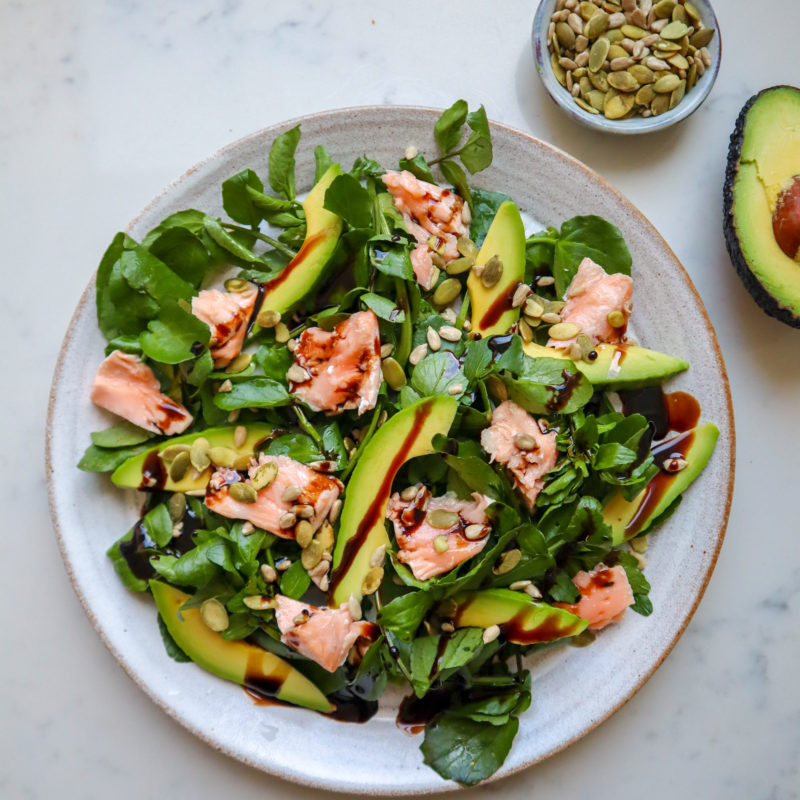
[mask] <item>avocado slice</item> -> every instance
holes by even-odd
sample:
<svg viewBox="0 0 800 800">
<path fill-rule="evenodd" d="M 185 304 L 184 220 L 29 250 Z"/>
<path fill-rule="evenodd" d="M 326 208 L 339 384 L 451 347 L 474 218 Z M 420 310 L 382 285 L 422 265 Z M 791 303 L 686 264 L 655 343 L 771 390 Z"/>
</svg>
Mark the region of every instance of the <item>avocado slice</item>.
<svg viewBox="0 0 800 800">
<path fill-rule="evenodd" d="M 621 492 L 616 492 L 606 504 L 602 512 L 605 522 L 611 527 L 613 544 L 617 545 L 648 530 L 651 526 L 688 487 L 700 473 L 709 461 L 719 435 L 719 429 L 712 423 L 705 423 L 697 427 L 658 444 L 653 450 L 657 463 L 667 459 L 674 453 L 678 453 L 688 462 L 686 467 L 675 473 L 661 472 L 631 501 L 626 501 Z"/>
<path fill-rule="evenodd" d="M 595 349 L 598 358 L 591 362 L 582 360 L 574 362 L 576 368 L 587 377 L 594 386 L 603 386 L 611 390 L 622 389 L 632 389 L 661 383 L 665 378 L 688 369 L 689 364 L 681 359 L 644 348 L 631 345 L 598 344 Z M 569 360 L 568 356 L 563 351 L 531 342 L 523 345 L 524 353 L 533 358 L 545 357 Z M 622 352 L 618 362 L 619 372 L 613 377 L 609 377 L 609 370 L 616 352 Z"/>
<path fill-rule="evenodd" d="M 339 164 L 332 164 L 311 190 L 302 204 L 307 226 L 305 239 L 299 251 L 277 276 L 263 284 L 262 310 L 272 310 L 285 313 L 311 292 L 319 280 L 337 244 L 344 224 L 340 217 L 324 208 L 325 195 L 333 180 L 342 173 Z"/>
<path fill-rule="evenodd" d="M 499 281 L 489 288 L 485 287 L 479 277 L 471 270 L 467 280 L 471 309 L 472 331 L 487 336 L 506 333 L 519 318 L 520 309 L 512 307 L 513 294 L 524 279 L 525 261 L 525 237 L 524 228 L 519 211 L 513 202 L 507 201 L 501 204 L 491 224 L 476 260 L 476 265 L 484 265 L 496 254 L 503 263 L 503 271 Z"/>
<path fill-rule="evenodd" d="M 236 426 L 224 426 L 171 438 L 123 462 L 113 473 L 111 477 L 113 483 L 120 487 L 164 490 L 174 492 L 196 491 L 205 489 L 212 471 L 210 467 L 195 477 L 195 470 L 190 468 L 185 476 L 178 482 L 172 480 L 158 455 L 162 451 L 171 446 L 182 444 L 191 445 L 197 438 L 206 437 L 211 447 L 220 446 L 234 450 L 240 455 L 252 455 L 258 445 L 270 436 L 273 431 L 272 426 L 262 423 L 249 423 L 247 427 L 247 435 L 243 443 L 237 447 L 234 442 Z M 148 479 L 155 480 L 154 484 L 148 486 Z"/>
<path fill-rule="evenodd" d="M 386 513 L 393 480 L 401 466 L 408 460 L 433 452 L 432 438 L 437 434 L 447 435 L 455 415 L 458 403 L 453 397 L 440 396 L 423 399 L 401 410 L 378 429 L 363 451 L 347 486 L 340 526 L 333 555 L 330 589 L 330 605 L 336 607 L 349 600 L 351 594 L 360 599 L 362 595 L 362 583 L 370 568 L 370 556 L 380 545 L 390 545 L 385 524 Z"/>
<path fill-rule="evenodd" d="M 764 312 L 793 327 L 800 327 L 800 89 L 789 86 L 774 86 L 750 98 L 740 112 L 730 141 L 724 191 L 724 232 L 729 255 L 745 286 Z"/>
<path fill-rule="evenodd" d="M 497 624 L 507 640 L 516 644 L 527 645 L 553 641 L 581 633 L 588 625 L 587 621 L 565 610 L 534 600 L 526 593 L 500 588 L 461 593 L 453 597 L 457 607 L 453 620 L 455 627 L 489 627 Z"/>
<path fill-rule="evenodd" d="M 161 581 L 151 580 L 149 584 L 161 618 L 178 646 L 197 664 L 217 676 L 252 689 L 255 693 L 324 713 L 333 711 L 334 707 L 314 684 L 283 659 L 256 646 L 240 640 L 228 641 L 205 625 L 197 608 L 179 610 L 190 596 Z"/>
</svg>

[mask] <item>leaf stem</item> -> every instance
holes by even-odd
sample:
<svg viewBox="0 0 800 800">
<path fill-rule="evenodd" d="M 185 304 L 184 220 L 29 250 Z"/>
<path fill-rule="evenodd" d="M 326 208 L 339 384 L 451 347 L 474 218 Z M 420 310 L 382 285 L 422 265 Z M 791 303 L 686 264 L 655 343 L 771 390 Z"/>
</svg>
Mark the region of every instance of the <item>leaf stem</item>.
<svg viewBox="0 0 800 800">
<path fill-rule="evenodd" d="M 485 381 L 479 379 L 478 385 L 481 396 L 485 406 L 486 412 L 491 412 L 491 405 L 487 390 L 485 385 Z"/>
<path fill-rule="evenodd" d="M 463 329 L 464 323 L 466 319 L 466 316 L 470 306 L 470 296 L 468 290 L 464 296 L 455 325 L 459 330 Z"/>
<path fill-rule="evenodd" d="M 412 315 L 410 306 L 408 292 L 404 280 L 400 278 L 395 278 L 395 287 L 399 307 L 405 312 L 405 316 L 401 329 L 401 335 L 394 354 L 395 360 L 404 368 L 411 350 L 411 346 L 413 333 L 412 324 Z"/>
<path fill-rule="evenodd" d="M 293 409 L 298 419 L 299 425 L 313 440 L 322 454 L 325 455 L 324 445 L 322 439 L 317 431 L 310 423 L 301 409 L 295 405 Z"/>
<path fill-rule="evenodd" d="M 263 241 L 290 258 L 294 258 L 297 254 L 297 252 L 280 241 L 261 232 L 253 229 L 227 222 L 223 222 L 222 226 L 228 229 L 244 232 L 253 236 Z"/>
<path fill-rule="evenodd" d="M 554 245 L 560 240 L 556 237 L 551 237 L 539 236 L 533 235 L 525 240 L 526 245 L 535 244 L 549 244 Z"/>
<path fill-rule="evenodd" d="M 359 446 L 354 452 L 343 474 L 338 478 L 344 483 L 349 475 L 352 471 L 362 451 L 374 433 L 377 426 L 378 419 L 382 410 L 382 401 L 380 397 L 374 410 L 370 425 L 366 433 L 359 444 Z"/>
</svg>

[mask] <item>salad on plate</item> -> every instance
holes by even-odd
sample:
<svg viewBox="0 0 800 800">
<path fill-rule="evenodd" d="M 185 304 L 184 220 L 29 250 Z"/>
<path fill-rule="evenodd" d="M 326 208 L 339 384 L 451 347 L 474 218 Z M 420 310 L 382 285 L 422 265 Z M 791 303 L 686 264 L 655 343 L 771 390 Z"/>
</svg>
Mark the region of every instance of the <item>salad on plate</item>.
<svg viewBox="0 0 800 800">
<path fill-rule="evenodd" d="M 236 683 L 261 702 L 282 702 L 355 723 L 371 719 L 387 686 L 404 687 L 397 726 L 421 735 L 423 761 L 443 777 L 470 786 L 490 776 L 503 764 L 531 697 L 530 655 L 563 644 L 584 646 L 629 613 L 652 612 L 644 570 L 648 534 L 674 510 L 713 452 L 718 433 L 713 423 L 700 423 L 700 404 L 688 393 L 663 391 L 664 381 L 689 367 L 685 360 L 639 346 L 627 330 L 634 318 L 630 252 L 614 222 L 586 214 L 541 231 L 504 192 L 475 188 L 468 178 L 491 164 L 492 144 L 486 113 L 459 100 L 438 119 L 433 133 L 440 152 L 424 155 L 410 145 L 390 169 L 363 155 L 346 170 L 317 143 L 313 187 L 302 199 L 297 195 L 294 157 L 302 135 L 298 126 L 276 137 L 269 153 L 267 182 L 247 168 L 222 183 L 223 219 L 193 208 L 170 215 L 138 242 L 120 232 L 97 268 L 97 323 L 109 343 L 91 388 L 91 401 L 119 419 L 95 434 L 79 465 L 84 470 L 109 473 L 115 486 L 144 493 L 141 517 L 107 551 L 124 586 L 153 596 L 166 653 Z"/>
</svg>

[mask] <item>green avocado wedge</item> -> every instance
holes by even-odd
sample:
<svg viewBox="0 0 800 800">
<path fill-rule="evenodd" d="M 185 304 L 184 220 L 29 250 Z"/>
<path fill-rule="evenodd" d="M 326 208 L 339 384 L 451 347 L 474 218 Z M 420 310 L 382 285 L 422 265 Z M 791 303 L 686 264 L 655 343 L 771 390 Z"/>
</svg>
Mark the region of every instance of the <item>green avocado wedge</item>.
<svg viewBox="0 0 800 800">
<path fill-rule="evenodd" d="M 341 168 L 337 163 L 329 167 L 309 193 L 302 204 L 307 226 L 305 239 L 299 251 L 277 276 L 262 285 L 263 291 L 262 310 L 272 310 L 284 313 L 293 307 L 312 291 L 319 280 L 337 244 L 344 224 L 340 217 L 324 208 L 325 194 L 335 178 L 341 174 Z"/>
<path fill-rule="evenodd" d="M 502 588 L 467 592 L 453 596 L 457 609 L 453 617 L 455 627 L 477 627 L 486 628 L 497 624 L 508 642 L 525 645 L 554 641 L 579 634 L 586 628 L 588 622 L 568 611 L 534 600 L 525 593 Z"/>
<path fill-rule="evenodd" d="M 709 461 L 719 436 L 719 429 L 713 423 L 705 423 L 695 428 L 671 438 L 657 445 L 653 450 L 654 454 L 665 454 L 667 458 L 673 453 L 679 454 L 688 464 L 676 473 L 661 472 L 629 503 L 620 492 L 616 492 L 603 508 L 603 518 L 612 530 L 612 541 L 615 546 L 639 534 L 646 532 L 699 475 Z"/>
<path fill-rule="evenodd" d="M 644 348 L 631 345 L 598 344 L 595 349 L 598 357 L 592 362 L 582 360 L 574 362 L 575 366 L 594 386 L 603 386 L 610 390 L 639 388 L 659 384 L 666 378 L 688 369 L 689 363 L 681 359 Z M 524 353 L 533 358 L 549 357 L 569 360 L 568 356 L 562 351 L 552 347 L 547 347 L 531 342 L 523 345 Z M 611 378 L 608 374 L 616 352 L 622 353 L 618 364 L 619 372 Z"/>
<path fill-rule="evenodd" d="M 406 461 L 433 452 L 432 440 L 436 434 L 447 435 L 457 410 L 457 400 L 449 395 L 423 399 L 405 408 L 389 419 L 375 434 L 366 446 L 348 483 L 334 552 L 329 604 L 334 607 L 348 601 L 352 593 L 359 600 L 362 596 L 362 584 L 370 568 L 370 557 L 377 548 L 390 543 L 384 524 L 393 481 L 398 471 Z"/>
<path fill-rule="evenodd" d="M 520 308 L 512 308 L 512 298 L 519 284 L 524 280 L 525 262 L 525 236 L 523 223 L 517 205 L 507 200 L 498 208 L 476 260 L 476 265 L 484 265 L 494 256 L 498 256 L 503 266 L 502 274 L 498 282 L 487 288 L 472 269 L 467 280 L 471 308 L 472 330 L 484 337 L 506 333 L 519 318 Z"/>
<path fill-rule="evenodd" d="M 259 444 L 272 434 L 273 426 L 262 423 L 251 423 L 246 426 L 247 434 L 243 443 L 237 447 L 234 442 L 236 426 L 224 426 L 171 438 L 146 451 L 128 459 L 115 470 L 111 477 L 113 483 L 121 487 L 143 489 L 161 489 L 172 492 L 198 491 L 205 489 L 211 474 L 211 467 L 198 474 L 191 467 L 182 479 L 176 482 L 171 479 L 164 463 L 157 454 L 174 445 L 189 445 L 202 436 L 208 440 L 210 447 L 223 447 L 233 450 L 240 456 L 252 455 Z M 148 485 L 148 480 L 154 480 L 154 485 Z"/>
<path fill-rule="evenodd" d="M 177 645 L 198 665 L 221 678 L 248 687 L 261 694 L 267 693 L 278 700 L 325 713 L 333 711 L 334 707 L 314 684 L 284 660 L 256 646 L 240 640 L 228 641 L 205 625 L 197 608 L 180 610 L 190 596 L 160 581 L 151 580 L 149 584 L 160 616 Z"/>
</svg>

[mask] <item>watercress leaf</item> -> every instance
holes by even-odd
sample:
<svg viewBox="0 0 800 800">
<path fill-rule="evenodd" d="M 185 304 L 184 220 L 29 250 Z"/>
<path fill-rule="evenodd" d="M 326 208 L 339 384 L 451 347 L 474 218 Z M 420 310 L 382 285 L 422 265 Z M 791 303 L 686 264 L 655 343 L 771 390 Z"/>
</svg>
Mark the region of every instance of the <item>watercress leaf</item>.
<svg viewBox="0 0 800 800">
<path fill-rule="evenodd" d="M 184 653 L 182 649 L 178 646 L 160 615 L 161 614 L 157 614 L 157 623 L 167 655 L 176 662 L 181 663 L 190 662 L 192 659 Z"/>
<path fill-rule="evenodd" d="M 298 125 L 275 138 L 271 147 L 268 161 L 269 177 L 269 183 L 272 189 L 280 195 L 290 200 L 294 200 L 296 192 L 295 187 L 295 153 L 301 137 L 300 125 Z"/>
<path fill-rule="evenodd" d="M 339 215 L 354 228 L 367 228 L 371 225 L 372 217 L 371 200 L 368 192 L 352 175 L 345 173 L 335 178 L 325 193 L 324 204 L 325 209 Z"/>
<path fill-rule="evenodd" d="M 281 436 L 271 441 L 266 451 L 270 456 L 285 455 L 297 461 L 305 463 L 319 459 L 321 455 L 314 441 L 305 434 L 293 433 Z"/>
<path fill-rule="evenodd" d="M 496 214 L 498 209 L 502 203 L 512 199 L 504 193 L 493 192 L 481 189 L 471 188 L 472 202 L 472 219 L 470 225 L 470 236 L 477 246 L 480 247 Z"/>
<path fill-rule="evenodd" d="M 343 468 L 348 462 L 348 455 L 345 447 L 343 437 L 338 422 L 334 421 L 323 428 L 321 433 L 323 445 L 325 452 L 324 454 L 326 458 L 336 461 L 339 468 Z"/>
<path fill-rule="evenodd" d="M 256 226 L 260 223 L 262 216 L 260 210 L 254 207 L 253 200 L 246 189 L 251 188 L 259 193 L 263 193 L 264 186 L 261 180 L 255 172 L 249 169 L 245 169 L 222 183 L 222 191 L 223 207 L 230 218 L 245 225 Z"/>
<path fill-rule="evenodd" d="M 175 301 L 180 298 L 188 300 L 196 293 L 193 286 L 178 276 L 162 261 L 143 247 L 138 245 L 130 249 L 125 249 L 120 256 L 120 268 L 122 276 L 131 288 L 148 293 L 153 299 L 159 303 L 169 300 Z"/>
<path fill-rule="evenodd" d="M 482 105 L 478 110 L 470 113 L 467 117 L 467 124 L 473 131 L 459 153 L 462 162 L 472 174 L 487 168 L 492 163 L 493 155 L 491 136 L 485 110 Z"/>
<path fill-rule="evenodd" d="M 97 446 L 93 444 L 87 448 L 77 465 L 79 469 L 89 472 L 98 472 L 102 473 L 112 471 L 129 458 L 142 452 L 148 448 L 148 444 L 142 444 L 110 449 Z"/>
<path fill-rule="evenodd" d="M 620 552 L 618 555 L 618 562 L 624 569 L 634 597 L 634 602 L 630 608 L 634 611 L 644 616 L 648 616 L 652 613 L 653 609 L 652 603 L 649 597 L 650 585 L 640 568 L 637 559 L 629 553 Z"/>
<path fill-rule="evenodd" d="M 134 591 L 145 591 L 149 588 L 147 581 L 136 576 L 131 569 L 126 559 L 120 550 L 120 545 L 129 542 L 133 535 L 133 531 L 128 531 L 125 535 L 111 545 L 106 553 L 112 563 L 113 568 L 125 587 Z"/>
<path fill-rule="evenodd" d="M 415 366 L 411 376 L 410 385 L 421 397 L 442 395 L 446 395 L 451 386 L 461 383 L 462 389 L 466 383 L 461 365 L 452 352 L 442 350 L 428 355 Z"/>
<path fill-rule="evenodd" d="M 472 455 L 464 456 L 446 455 L 445 460 L 448 466 L 456 473 L 471 492 L 479 492 L 495 499 L 505 498 L 508 492 L 508 487 L 500 476 L 486 461 L 486 456 Z"/>
<path fill-rule="evenodd" d="M 471 207 L 472 203 L 471 192 L 466 175 L 463 170 L 455 161 L 449 160 L 445 160 L 440 163 L 440 168 L 446 180 L 453 185 L 458 193 Z"/>
<path fill-rule="evenodd" d="M 599 470 L 627 466 L 633 463 L 637 457 L 637 452 L 617 443 L 613 442 L 611 443 L 603 444 L 598 447 L 592 459 L 592 465 L 594 469 Z"/>
<path fill-rule="evenodd" d="M 259 617 L 248 611 L 230 614 L 228 627 L 221 634 L 223 639 L 230 641 L 243 639 L 253 633 L 259 626 Z"/>
<path fill-rule="evenodd" d="M 290 404 L 291 399 L 285 386 L 277 381 L 267 378 L 257 378 L 235 384 L 230 392 L 214 394 L 213 401 L 217 408 L 227 411 L 248 407 L 263 408 L 271 408 Z"/>
<path fill-rule="evenodd" d="M 610 273 L 620 272 L 629 276 L 632 262 L 631 256 L 622 234 L 616 226 L 601 217 L 594 215 L 576 216 L 561 225 L 560 237 L 555 246 L 553 269 L 556 294 L 562 298 L 584 257 L 590 258 Z"/>
<path fill-rule="evenodd" d="M 451 712 L 446 712 L 426 727 L 424 740 L 421 746 L 424 762 L 444 778 L 468 786 L 474 785 L 495 773 L 504 763 L 520 723 L 515 716 L 503 725 L 499 726 L 474 721 Z"/>
<path fill-rule="evenodd" d="M 444 111 L 435 124 L 434 129 L 434 136 L 440 151 L 444 154 L 449 153 L 456 148 L 461 138 L 461 128 L 467 119 L 468 105 L 465 100 L 459 99 L 449 108 Z"/>
<path fill-rule="evenodd" d="M 172 540 L 173 524 L 165 503 L 160 503 L 147 512 L 141 523 L 147 535 L 160 547 L 164 547 Z"/>
<path fill-rule="evenodd" d="M 195 288 L 199 287 L 209 270 L 217 266 L 207 248 L 200 238 L 186 228 L 180 227 L 173 227 L 166 230 L 155 239 L 149 247 L 150 252 L 163 262 L 175 273 Z"/>
<path fill-rule="evenodd" d="M 112 448 L 134 445 L 144 442 L 154 437 L 154 433 L 143 429 L 125 420 L 123 420 L 112 427 L 98 432 L 94 432 L 90 434 L 93 443 L 99 447 Z"/>
<path fill-rule="evenodd" d="M 572 413 L 584 406 L 591 398 L 594 392 L 592 385 L 586 377 L 576 369 L 572 363 L 559 359 L 538 358 L 526 360 L 519 378 L 513 378 L 508 372 L 501 375 L 510 399 L 531 413 L 538 414 L 560 413 L 567 414 Z"/>
<path fill-rule="evenodd" d="M 411 641 L 425 616 L 433 604 L 433 598 L 429 592 L 411 592 L 400 596 L 383 606 L 378 616 L 378 624 L 389 629 L 398 637 L 406 641 Z"/>
<path fill-rule="evenodd" d="M 205 221 L 205 230 L 209 237 L 218 245 L 230 254 L 247 263 L 256 264 L 260 265 L 264 263 L 260 257 L 225 230 L 219 220 L 208 216 Z"/>
<path fill-rule="evenodd" d="M 405 244 L 401 242 L 394 242 L 384 237 L 377 236 L 370 238 L 368 248 L 370 264 L 384 274 L 410 281 L 414 280 L 414 271 L 408 250 Z"/>
<path fill-rule="evenodd" d="M 151 559 L 151 564 L 157 573 L 170 583 L 179 586 L 191 586 L 199 589 L 213 579 L 219 572 L 219 567 L 208 558 L 208 553 L 213 545 L 207 542 L 198 545 L 178 558 L 172 556 L 164 555 Z"/>
<path fill-rule="evenodd" d="M 290 567 L 282 575 L 280 583 L 280 589 L 282 594 L 293 599 L 299 599 L 306 592 L 310 585 L 311 580 L 299 559 L 294 561 Z"/>
<path fill-rule="evenodd" d="M 208 349 L 205 349 L 191 364 L 187 365 L 186 372 L 186 381 L 191 385 L 197 387 L 202 385 L 214 369 L 213 359 Z"/>
<path fill-rule="evenodd" d="M 418 637 L 412 641 L 410 662 L 411 672 L 411 683 L 417 697 L 423 697 L 427 692 L 431 684 L 432 678 L 435 673 L 434 664 L 438 650 L 440 635 Z"/>
<path fill-rule="evenodd" d="M 405 408 L 421 399 L 421 396 L 410 386 L 407 383 L 400 391 L 398 399 L 398 408 L 401 409 Z"/>
<path fill-rule="evenodd" d="M 441 656 L 438 660 L 437 667 L 440 672 L 461 667 L 469 663 L 483 644 L 482 638 L 483 632 L 482 628 L 468 627 L 457 630 L 449 639 Z"/>
<path fill-rule="evenodd" d="M 358 179 L 365 177 L 377 178 L 381 176 L 385 171 L 381 165 L 376 161 L 365 156 L 357 157 L 349 174 Z"/>
<path fill-rule="evenodd" d="M 285 380 L 286 373 L 293 363 L 293 358 L 292 354 L 284 344 L 274 343 L 265 343 L 259 347 L 254 356 L 254 360 L 264 373 L 265 377 L 280 381 Z"/>
<path fill-rule="evenodd" d="M 580 593 L 567 573 L 563 570 L 558 570 L 554 577 L 554 582 L 547 591 L 554 602 L 575 603 L 579 601 L 580 597 Z"/>
<path fill-rule="evenodd" d="M 163 220 L 146 235 L 142 242 L 142 246 L 149 249 L 152 244 L 163 232 L 172 228 L 179 227 L 184 228 L 190 232 L 199 235 L 203 229 L 204 223 L 206 217 L 205 213 L 195 209 L 188 209 L 174 213 Z"/>
<path fill-rule="evenodd" d="M 154 360 L 165 364 L 176 364 L 195 358 L 198 346 L 207 346 L 210 340 L 210 331 L 208 325 L 200 320 L 173 301 L 164 301 L 156 319 L 149 322 L 147 330 L 142 332 L 139 339 L 143 353 Z"/>
<path fill-rule="evenodd" d="M 315 164 L 315 170 L 314 183 L 316 184 L 329 168 L 332 166 L 333 162 L 329 154 L 323 145 L 317 145 L 314 150 Z"/>
<path fill-rule="evenodd" d="M 380 318 L 395 323 L 401 323 L 405 321 L 406 317 L 405 312 L 392 300 L 373 293 L 365 293 L 360 296 L 361 301 Z"/>
<path fill-rule="evenodd" d="M 435 184 L 436 181 L 431 171 L 429 164 L 422 154 L 419 153 L 411 159 L 405 158 L 400 159 L 399 164 L 399 168 L 410 172 L 415 175 L 418 179 Z"/>
</svg>

